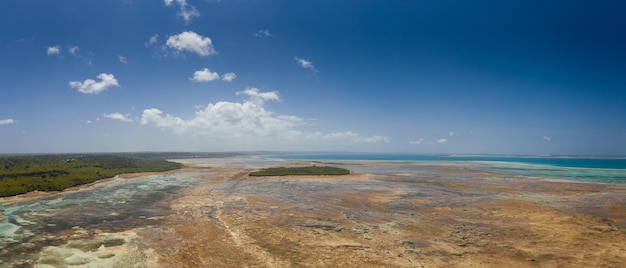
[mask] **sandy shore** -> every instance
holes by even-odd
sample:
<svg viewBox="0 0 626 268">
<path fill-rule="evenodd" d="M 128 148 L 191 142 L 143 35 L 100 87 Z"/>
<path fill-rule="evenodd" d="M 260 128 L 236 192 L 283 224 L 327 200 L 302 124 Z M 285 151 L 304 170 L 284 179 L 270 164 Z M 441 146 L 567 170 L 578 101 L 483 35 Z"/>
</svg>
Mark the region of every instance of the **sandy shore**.
<svg viewBox="0 0 626 268">
<path fill-rule="evenodd" d="M 185 162 L 186 168 L 177 172 L 199 172 L 202 184 L 183 189 L 160 205 L 162 217 L 146 219 L 144 226 L 117 230 L 74 229 L 64 233 L 67 244 L 46 247 L 31 264 L 41 266 L 84 260 L 82 268 L 107 264 L 158 267 L 484 267 L 622 267 L 626 260 L 626 185 L 547 180 L 496 174 L 475 170 L 466 166 L 418 165 L 393 163 L 376 164 L 387 173 L 374 175 L 358 170 L 347 176 L 327 176 L 247 177 L 256 167 L 207 162 Z M 373 164 L 355 163 L 344 167 L 354 170 Z M 84 245 L 78 253 L 76 245 Z"/>
</svg>

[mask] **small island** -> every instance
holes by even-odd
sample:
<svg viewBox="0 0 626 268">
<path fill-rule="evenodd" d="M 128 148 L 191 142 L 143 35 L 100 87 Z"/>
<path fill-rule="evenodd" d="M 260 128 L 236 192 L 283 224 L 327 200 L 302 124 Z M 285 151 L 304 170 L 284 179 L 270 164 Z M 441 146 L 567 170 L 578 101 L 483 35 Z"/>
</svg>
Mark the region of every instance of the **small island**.
<svg viewBox="0 0 626 268">
<path fill-rule="evenodd" d="M 301 175 L 315 175 L 319 176 L 326 175 L 347 175 L 351 172 L 349 170 L 341 168 L 328 166 L 308 166 L 304 167 L 276 167 L 266 168 L 259 171 L 249 173 L 250 176 L 278 176 Z"/>
</svg>

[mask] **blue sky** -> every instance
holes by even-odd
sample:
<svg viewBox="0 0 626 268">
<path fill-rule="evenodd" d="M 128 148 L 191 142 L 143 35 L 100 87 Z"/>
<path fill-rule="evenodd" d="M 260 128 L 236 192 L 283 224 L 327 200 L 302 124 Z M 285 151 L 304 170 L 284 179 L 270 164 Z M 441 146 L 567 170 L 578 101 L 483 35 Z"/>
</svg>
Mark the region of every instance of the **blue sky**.
<svg viewBox="0 0 626 268">
<path fill-rule="evenodd" d="M 0 23 L 3 27 L 0 44 L 0 153 L 159 151 L 254 151 L 258 150 L 435 153 L 560 154 L 626 155 L 626 5 L 624 1 L 427 1 L 267 1 L 245 0 L 200 1 L 186 0 L 150 1 L 54 1 L 10 0 L 0 2 Z"/>
</svg>

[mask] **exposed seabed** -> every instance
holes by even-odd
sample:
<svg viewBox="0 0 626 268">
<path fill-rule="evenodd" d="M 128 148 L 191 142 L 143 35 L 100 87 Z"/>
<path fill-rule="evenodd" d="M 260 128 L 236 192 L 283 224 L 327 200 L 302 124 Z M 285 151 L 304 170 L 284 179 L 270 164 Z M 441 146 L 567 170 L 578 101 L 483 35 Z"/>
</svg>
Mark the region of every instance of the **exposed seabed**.
<svg viewBox="0 0 626 268">
<path fill-rule="evenodd" d="M 626 185 L 555 180 L 535 177 L 494 173 L 463 164 L 383 163 L 343 162 L 327 163 L 352 170 L 353 174 L 346 176 L 248 177 L 247 173 L 261 166 L 278 165 L 307 165 L 311 162 L 279 162 L 247 157 L 234 158 L 179 160 L 187 166 L 182 170 L 154 175 L 122 177 L 75 190 L 43 197 L 4 200 L 3 216 L 0 220 L 0 267 L 205 267 L 260 266 L 265 267 L 318 266 L 394 266 L 398 267 L 465 266 L 618 266 L 626 261 Z"/>
</svg>

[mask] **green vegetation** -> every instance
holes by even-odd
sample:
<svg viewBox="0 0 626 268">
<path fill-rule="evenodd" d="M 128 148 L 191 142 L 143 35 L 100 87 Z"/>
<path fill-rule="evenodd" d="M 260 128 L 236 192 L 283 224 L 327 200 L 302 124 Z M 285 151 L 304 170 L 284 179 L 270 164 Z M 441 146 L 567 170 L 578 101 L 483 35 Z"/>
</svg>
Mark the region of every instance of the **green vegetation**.
<svg viewBox="0 0 626 268">
<path fill-rule="evenodd" d="M 350 173 L 350 171 L 346 169 L 336 167 L 326 166 L 319 167 L 317 166 L 309 166 L 307 167 L 276 167 L 263 169 L 259 171 L 253 172 L 248 175 L 253 176 L 276 176 L 299 175 L 346 175 Z"/>
<path fill-rule="evenodd" d="M 183 157 L 183 154 L 151 153 L 129 154 L 81 154 L 35 155 L 0 155 L 0 197 L 12 196 L 33 191 L 59 191 L 70 187 L 93 182 L 100 179 L 112 177 L 119 174 L 125 173 L 166 171 L 181 168 L 181 164 L 164 160 L 173 156 Z"/>
</svg>

